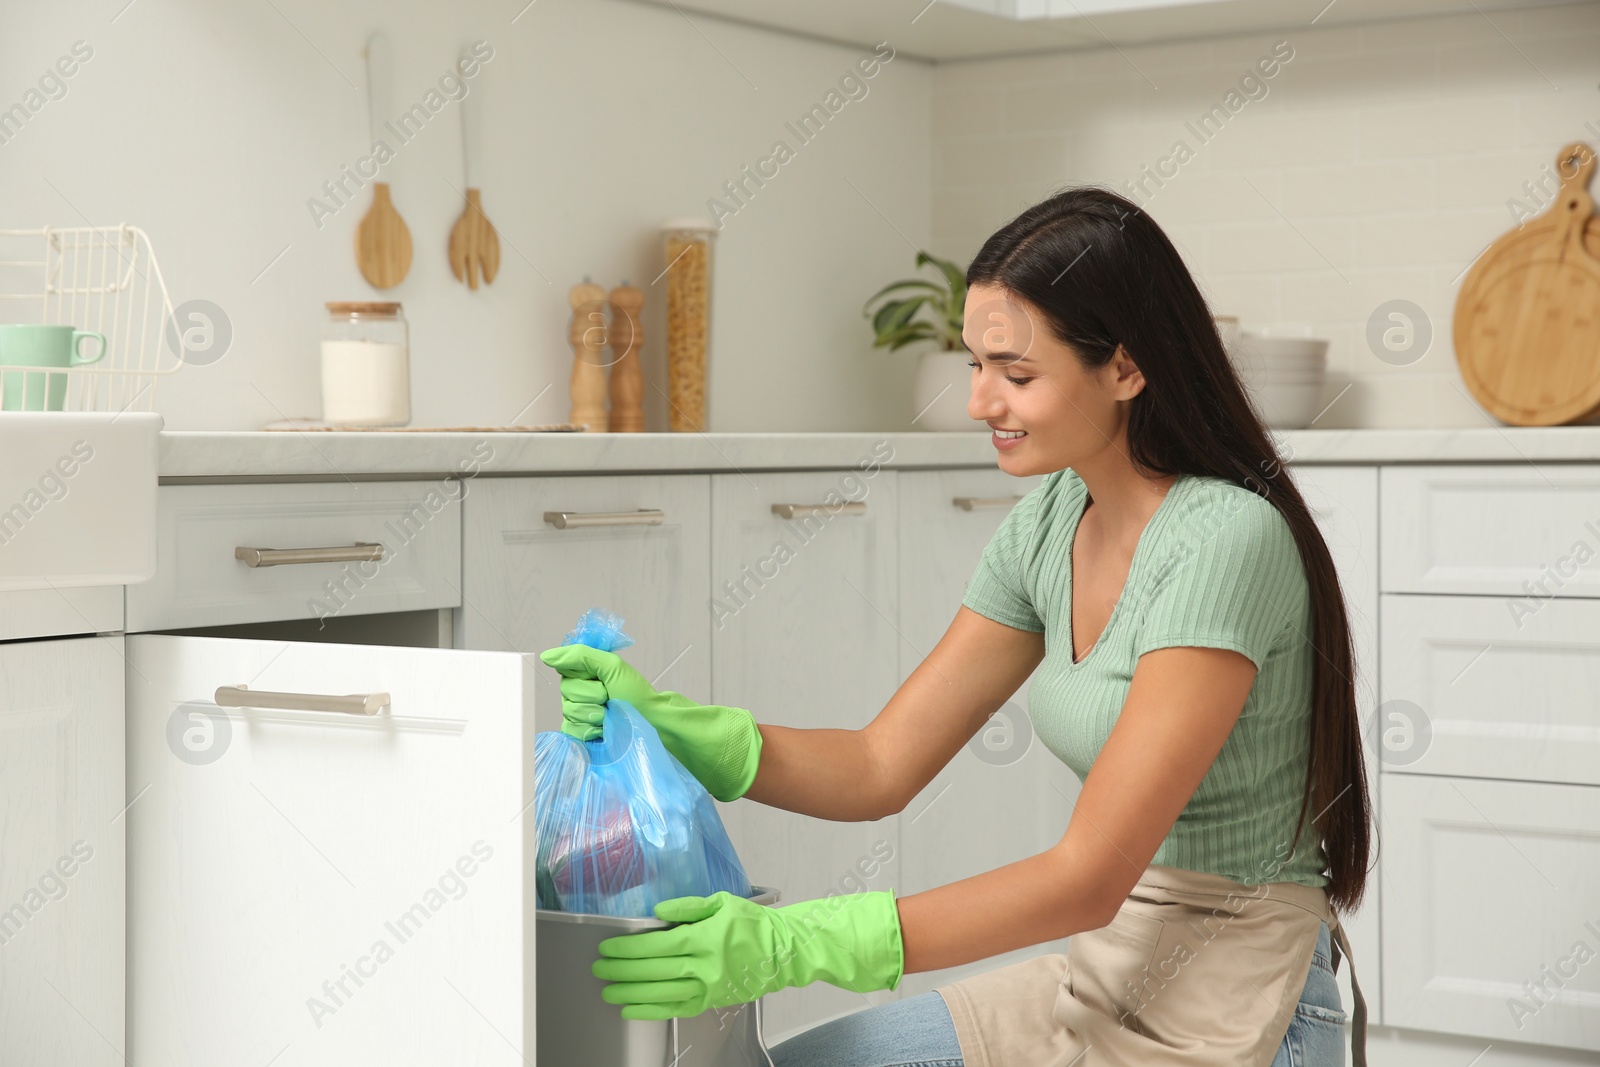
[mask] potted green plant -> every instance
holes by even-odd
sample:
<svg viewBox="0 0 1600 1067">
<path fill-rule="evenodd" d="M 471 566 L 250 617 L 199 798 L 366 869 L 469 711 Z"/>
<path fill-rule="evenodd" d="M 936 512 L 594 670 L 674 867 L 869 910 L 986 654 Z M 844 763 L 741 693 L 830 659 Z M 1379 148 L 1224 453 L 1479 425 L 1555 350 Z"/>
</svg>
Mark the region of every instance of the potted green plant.
<svg viewBox="0 0 1600 1067">
<path fill-rule="evenodd" d="M 970 387 L 969 356 L 962 341 L 966 288 L 963 271 L 953 263 L 920 250 L 916 258 L 916 267 L 935 266 L 940 276 L 938 282 L 922 278 L 898 280 L 884 287 L 864 304 L 863 314 L 871 318 L 875 346 L 893 351 L 922 341 L 935 344 L 920 354 L 913 394 L 913 426 L 920 430 L 970 430 L 978 428 L 966 413 Z"/>
</svg>

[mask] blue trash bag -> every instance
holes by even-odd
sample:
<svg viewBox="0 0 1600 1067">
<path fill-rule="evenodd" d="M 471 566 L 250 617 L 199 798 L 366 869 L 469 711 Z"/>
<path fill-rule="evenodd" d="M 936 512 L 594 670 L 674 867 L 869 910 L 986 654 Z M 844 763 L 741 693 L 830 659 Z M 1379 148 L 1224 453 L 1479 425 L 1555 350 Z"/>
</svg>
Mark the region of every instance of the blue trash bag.
<svg viewBox="0 0 1600 1067">
<path fill-rule="evenodd" d="M 657 902 L 680 896 L 706 896 L 722 890 L 747 898 L 754 892 L 709 793 L 666 749 L 654 727 L 627 702 L 614 699 L 606 703 L 601 738 L 584 743 L 560 731 L 539 732 L 535 739 L 536 887 L 539 908 L 622 917 L 652 917 Z M 588 611 L 564 643 L 583 643 L 609 652 L 633 643 L 620 629 L 621 620 L 603 611 Z"/>
</svg>

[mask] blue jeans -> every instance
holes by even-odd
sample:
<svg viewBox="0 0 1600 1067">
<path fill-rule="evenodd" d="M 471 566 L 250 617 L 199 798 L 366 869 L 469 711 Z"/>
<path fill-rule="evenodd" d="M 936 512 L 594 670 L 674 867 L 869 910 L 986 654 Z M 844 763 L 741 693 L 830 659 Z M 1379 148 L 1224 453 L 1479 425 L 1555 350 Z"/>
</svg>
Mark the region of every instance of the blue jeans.
<svg viewBox="0 0 1600 1067">
<path fill-rule="evenodd" d="M 774 1067 L 965 1067 L 954 1026 L 940 993 L 933 991 L 832 1020 L 795 1036 L 769 1051 Z M 1304 991 L 1271 1067 L 1345 1067 L 1345 1013 L 1340 1006 L 1340 991 L 1332 969 L 1329 928 L 1322 923 Z"/>
</svg>

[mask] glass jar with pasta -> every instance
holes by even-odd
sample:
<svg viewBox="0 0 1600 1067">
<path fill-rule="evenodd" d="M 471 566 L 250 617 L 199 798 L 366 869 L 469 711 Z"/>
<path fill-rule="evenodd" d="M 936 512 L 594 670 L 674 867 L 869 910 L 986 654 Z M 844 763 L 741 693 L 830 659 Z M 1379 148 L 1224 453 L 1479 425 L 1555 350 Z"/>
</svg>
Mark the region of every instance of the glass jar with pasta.
<svg viewBox="0 0 1600 1067">
<path fill-rule="evenodd" d="M 706 427 L 707 360 L 710 331 L 711 252 L 716 226 L 710 219 L 696 218 L 668 219 L 663 225 L 667 289 L 667 335 L 668 425 L 673 432 L 702 432 Z"/>
</svg>

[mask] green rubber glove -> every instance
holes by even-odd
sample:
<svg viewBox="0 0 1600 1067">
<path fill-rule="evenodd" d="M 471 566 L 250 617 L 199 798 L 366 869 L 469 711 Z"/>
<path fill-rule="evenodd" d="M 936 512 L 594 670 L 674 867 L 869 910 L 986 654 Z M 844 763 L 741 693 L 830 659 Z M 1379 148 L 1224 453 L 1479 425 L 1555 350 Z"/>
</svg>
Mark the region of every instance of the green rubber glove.
<svg viewBox="0 0 1600 1067">
<path fill-rule="evenodd" d="M 600 737 L 605 701 L 614 698 L 629 702 L 657 731 L 665 747 L 717 800 L 728 802 L 743 796 L 755 779 L 763 740 L 752 714 L 744 709 L 700 705 L 674 691 L 658 691 L 619 655 L 575 643 L 542 651 L 539 658 L 562 675 L 563 732 L 585 742 Z"/>
<path fill-rule="evenodd" d="M 698 1015 L 710 1009 L 746 1003 L 780 989 L 807 985 L 818 979 L 855 992 L 895 989 L 903 975 L 904 961 L 901 926 L 892 889 L 835 896 L 774 908 L 722 891 L 707 897 L 678 897 L 656 905 L 656 918 L 685 925 L 603 939 L 598 947 L 603 956 L 592 965 L 592 974 L 608 982 L 601 992 L 606 1003 L 621 1004 L 623 1019 L 657 1020 Z"/>
</svg>

